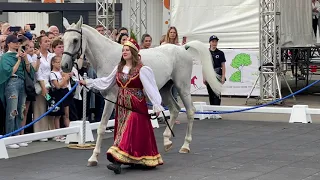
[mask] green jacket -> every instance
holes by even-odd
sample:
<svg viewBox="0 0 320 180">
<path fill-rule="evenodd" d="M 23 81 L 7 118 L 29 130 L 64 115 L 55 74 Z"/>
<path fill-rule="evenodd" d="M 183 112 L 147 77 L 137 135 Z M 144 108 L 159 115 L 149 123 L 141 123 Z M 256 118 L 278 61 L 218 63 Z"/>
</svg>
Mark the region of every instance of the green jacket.
<svg viewBox="0 0 320 180">
<path fill-rule="evenodd" d="M 3 54 L 0 60 L 0 98 L 1 102 L 5 105 L 5 95 L 4 97 L 5 92 L 5 88 L 7 84 L 8 81 L 12 75 L 13 68 L 17 61 L 16 55 L 18 54 L 15 52 L 9 52 L 4 54 Z M 24 61 L 22 61 L 19 66 L 18 69 L 15 74 L 20 78 L 23 79 L 25 79 L 25 70 L 26 66 Z M 30 73 L 31 79 L 34 79 L 34 72 L 35 72 L 32 66 L 30 66 Z"/>
</svg>

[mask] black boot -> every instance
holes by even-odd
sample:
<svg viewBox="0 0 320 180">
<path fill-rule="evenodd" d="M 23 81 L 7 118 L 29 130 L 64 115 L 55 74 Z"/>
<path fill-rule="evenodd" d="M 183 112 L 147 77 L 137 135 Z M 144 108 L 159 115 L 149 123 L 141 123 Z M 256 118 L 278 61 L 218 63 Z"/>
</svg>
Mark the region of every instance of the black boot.
<svg viewBox="0 0 320 180">
<path fill-rule="evenodd" d="M 120 164 L 116 162 L 113 163 L 108 165 L 107 164 L 107 168 L 110 170 L 114 171 L 115 174 L 120 174 L 121 172 L 121 164 Z"/>
</svg>

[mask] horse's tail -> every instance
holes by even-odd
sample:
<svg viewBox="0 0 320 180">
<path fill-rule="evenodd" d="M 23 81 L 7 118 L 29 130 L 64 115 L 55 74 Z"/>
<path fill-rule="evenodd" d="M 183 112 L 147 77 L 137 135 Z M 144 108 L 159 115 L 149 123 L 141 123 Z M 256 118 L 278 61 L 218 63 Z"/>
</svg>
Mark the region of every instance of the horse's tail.
<svg viewBox="0 0 320 180">
<path fill-rule="evenodd" d="M 184 45 L 184 47 L 187 51 L 191 53 L 192 57 L 198 59 L 196 60 L 201 60 L 202 66 L 203 77 L 208 83 L 214 92 L 218 95 L 220 95 L 222 90 L 222 85 L 220 81 L 218 80 L 216 72 L 215 73 L 214 68 L 211 54 L 208 47 L 204 45 L 205 44 L 201 42 L 196 40 L 195 41 L 191 41 Z"/>
</svg>

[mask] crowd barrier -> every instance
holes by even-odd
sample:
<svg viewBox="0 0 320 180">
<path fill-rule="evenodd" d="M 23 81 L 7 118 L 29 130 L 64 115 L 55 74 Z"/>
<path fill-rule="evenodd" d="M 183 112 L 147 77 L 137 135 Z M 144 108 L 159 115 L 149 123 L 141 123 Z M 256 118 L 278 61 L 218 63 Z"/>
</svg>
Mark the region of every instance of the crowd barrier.
<svg viewBox="0 0 320 180">
<path fill-rule="evenodd" d="M 269 103 L 257 106 L 250 107 L 246 106 L 214 106 L 208 105 L 204 102 L 194 102 L 193 104 L 196 109 L 195 118 L 202 120 L 210 117 L 214 114 L 224 114 L 241 112 L 252 113 L 272 113 L 291 114 L 289 121 L 289 123 L 312 123 L 311 114 L 320 114 L 320 109 L 310 108 L 306 105 L 295 105 L 291 108 L 275 107 L 265 107 L 265 106 L 277 103 L 295 95 L 307 89 L 320 81 L 320 79 L 303 88 L 298 91 L 283 98 Z M 34 141 L 46 138 L 50 138 L 63 135 L 67 135 L 66 144 L 73 142 L 75 142 L 79 144 L 83 144 L 87 142 L 93 142 L 94 140 L 92 130 L 96 130 L 99 126 L 99 122 L 90 124 L 87 120 L 85 115 L 86 107 L 86 98 L 87 90 L 84 89 L 83 93 L 84 97 L 83 100 L 84 106 L 84 116 L 82 121 L 75 121 L 71 122 L 69 127 L 59 129 L 28 134 L 17 136 L 3 135 L 5 136 L 0 137 L 0 159 L 8 159 L 9 157 L 6 147 L 7 145 L 31 141 Z M 67 95 L 63 98 L 53 107 L 47 112 L 36 120 L 29 124 L 25 126 L 10 134 L 15 134 L 39 121 L 43 117 L 49 113 L 57 106 L 75 89 L 78 84 L 78 81 Z M 159 128 L 158 120 L 151 120 L 153 127 Z M 114 120 L 109 120 L 107 127 L 114 127 Z M 167 109 L 164 115 L 169 116 L 170 115 Z M 179 113 L 185 112 L 184 107 Z M 152 110 L 149 110 L 149 113 L 152 113 Z"/>
<path fill-rule="evenodd" d="M 74 121 L 70 122 L 70 126 L 69 127 L 39 132 L 27 134 L 16 136 L 11 136 L 17 134 L 21 131 L 31 126 L 40 120 L 47 115 L 61 103 L 66 99 L 66 97 L 74 91 L 78 85 L 78 81 L 64 97 L 45 113 L 35 120 L 23 127 L 22 127 L 15 131 L 5 135 L 0 136 L 0 159 L 8 159 L 9 157 L 8 152 L 6 146 L 8 145 L 40 140 L 41 139 L 51 138 L 59 136 L 66 136 L 66 140 L 65 143 L 68 144 L 73 143 L 84 144 L 87 142 L 93 142 L 94 140 L 92 131 L 99 129 L 100 122 L 94 123 L 88 123 L 86 115 L 86 106 L 87 102 L 86 101 L 87 91 L 84 87 L 83 92 L 83 116 L 82 120 Z M 151 120 L 153 128 L 159 128 L 158 120 Z M 107 127 L 114 127 L 114 119 L 108 121 Z M 153 111 L 149 109 L 149 113 L 153 113 Z M 170 113 L 165 111 L 166 116 Z M 84 75 L 84 80 L 86 77 L 86 72 Z"/>
</svg>

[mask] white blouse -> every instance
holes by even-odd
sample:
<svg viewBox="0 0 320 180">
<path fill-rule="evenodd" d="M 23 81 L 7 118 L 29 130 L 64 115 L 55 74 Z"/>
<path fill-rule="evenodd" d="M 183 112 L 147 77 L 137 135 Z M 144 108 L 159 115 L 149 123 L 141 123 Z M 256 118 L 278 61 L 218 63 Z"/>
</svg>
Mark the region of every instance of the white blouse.
<svg viewBox="0 0 320 180">
<path fill-rule="evenodd" d="M 153 72 L 151 68 L 147 66 L 143 66 L 140 70 L 140 79 L 143 85 L 143 87 L 147 96 L 150 100 L 153 105 L 153 111 L 155 112 L 159 112 L 164 111 L 164 109 L 161 104 L 162 100 L 161 96 L 157 87 Z M 116 84 L 116 75 L 118 67 L 117 65 L 112 72 L 108 77 L 97 78 L 95 79 L 87 79 L 86 82 L 88 88 L 93 88 L 99 90 L 106 90 L 112 87 Z M 126 66 L 125 65 L 122 72 L 126 74 L 128 74 L 130 70 L 130 68 Z"/>
<path fill-rule="evenodd" d="M 59 82 L 61 82 L 63 78 L 62 75 L 62 70 L 58 71 L 60 72 L 52 71 L 51 72 L 49 80 L 51 81 L 56 80 Z M 71 88 L 70 80 L 67 86 L 67 87 L 70 92 Z M 52 87 L 54 87 L 54 85 L 55 84 L 51 83 Z"/>
<path fill-rule="evenodd" d="M 46 57 L 40 53 L 41 58 L 40 59 L 40 64 L 39 69 L 36 73 L 36 79 L 39 81 L 43 80 L 45 81 L 49 81 L 51 70 L 51 60 L 54 56 L 54 54 L 48 52 L 47 57 Z"/>
</svg>

